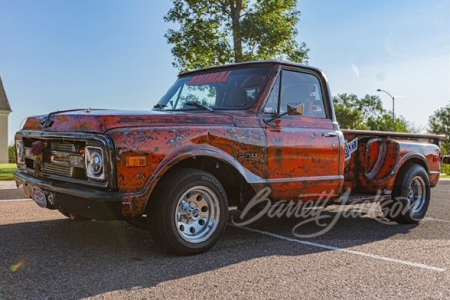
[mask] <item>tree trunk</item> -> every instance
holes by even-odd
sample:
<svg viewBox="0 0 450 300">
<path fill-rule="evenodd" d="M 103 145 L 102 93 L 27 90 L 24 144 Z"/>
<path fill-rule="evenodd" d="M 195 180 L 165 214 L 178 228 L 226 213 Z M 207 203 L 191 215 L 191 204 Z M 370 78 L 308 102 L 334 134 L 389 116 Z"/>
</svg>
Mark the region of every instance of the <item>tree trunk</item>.
<svg viewBox="0 0 450 300">
<path fill-rule="evenodd" d="M 242 5 L 242 1 L 244 0 L 229 0 L 230 2 L 230 6 L 232 21 L 232 28 L 233 38 L 234 50 L 235 62 L 242 62 L 243 60 L 243 55 L 242 42 L 240 28 L 240 16 Z"/>
</svg>

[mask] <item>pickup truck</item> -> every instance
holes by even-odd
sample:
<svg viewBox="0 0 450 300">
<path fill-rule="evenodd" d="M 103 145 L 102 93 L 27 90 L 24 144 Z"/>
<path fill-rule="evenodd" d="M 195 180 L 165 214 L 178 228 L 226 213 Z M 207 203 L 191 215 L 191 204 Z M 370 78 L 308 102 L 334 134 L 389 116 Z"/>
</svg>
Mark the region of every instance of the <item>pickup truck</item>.
<svg viewBox="0 0 450 300">
<path fill-rule="evenodd" d="M 43 208 L 56 209 L 73 220 L 83 219 L 135 221 L 145 219 L 152 236 L 164 249 L 182 255 L 201 253 L 216 243 L 226 227 L 229 206 L 245 207 L 261 190 L 269 188 L 271 201 L 323 201 L 323 194 L 328 195 L 326 201 L 336 204 L 376 201 L 388 203 L 382 207 L 386 217 L 399 223 L 419 222 L 425 216 L 430 200 L 430 188 L 438 184 L 442 163 L 449 160 L 441 156 L 439 144 L 443 136 L 367 131 L 341 130 L 336 120 L 329 85 L 323 72 L 310 66 L 280 61 L 263 61 L 226 65 L 183 73 L 151 111 L 124 111 L 85 109 L 53 112 L 47 115 L 29 117 L 15 137 L 18 170 L 14 176 L 18 188 Z M 352 191 L 343 201 L 341 196 L 348 191 Z"/>
</svg>

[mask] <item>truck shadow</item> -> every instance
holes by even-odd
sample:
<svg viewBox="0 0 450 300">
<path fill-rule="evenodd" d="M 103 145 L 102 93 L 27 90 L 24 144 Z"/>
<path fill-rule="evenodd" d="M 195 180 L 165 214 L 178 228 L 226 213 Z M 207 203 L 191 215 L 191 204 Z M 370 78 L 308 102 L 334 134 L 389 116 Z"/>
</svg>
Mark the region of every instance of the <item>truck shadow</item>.
<svg viewBox="0 0 450 300">
<path fill-rule="evenodd" d="M 147 231 L 129 226 L 124 222 L 72 222 L 66 219 L 36 222 L 0 225 L 0 291 L 6 299 L 12 298 L 23 299 L 78 299 L 120 290 L 134 290 L 144 288 L 150 288 L 167 281 L 183 278 L 268 256 L 303 256 L 322 252 L 327 250 L 309 247 L 229 226 L 218 245 L 208 252 L 197 256 L 181 257 L 170 255 L 161 251 L 150 237 Z M 392 238 L 434 238 L 420 231 L 415 233 L 417 225 L 385 225 L 372 218 L 363 218 L 342 218 L 325 234 L 308 241 L 344 248 L 348 248 Z M 266 217 L 249 226 L 256 229 L 268 231 L 293 238 L 292 228 L 302 220 L 291 218 L 282 218 L 270 219 Z M 303 232 L 317 232 L 320 228 L 314 223 L 308 223 L 301 228 Z M 233 210 L 230 215 L 235 221 L 238 217 L 239 212 Z M 327 212 L 332 217 L 336 215 L 332 212 Z"/>
</svg>

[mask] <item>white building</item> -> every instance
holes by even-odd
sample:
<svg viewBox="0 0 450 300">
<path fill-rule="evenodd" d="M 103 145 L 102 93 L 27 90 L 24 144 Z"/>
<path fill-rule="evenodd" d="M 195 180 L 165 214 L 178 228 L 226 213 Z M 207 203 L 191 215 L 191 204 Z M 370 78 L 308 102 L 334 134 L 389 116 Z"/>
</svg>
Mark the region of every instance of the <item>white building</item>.
<svg viewBox="0 0 450 300">
<path fill-rule="evenodd" d="M 8 153 L 8 119 L 9 115 L 12 111 L 7 98 L 6 93 L 4 89 L 2 81 L 0 76 L 0 163 L 8 163 L 9 158 Z"/>
</svg>

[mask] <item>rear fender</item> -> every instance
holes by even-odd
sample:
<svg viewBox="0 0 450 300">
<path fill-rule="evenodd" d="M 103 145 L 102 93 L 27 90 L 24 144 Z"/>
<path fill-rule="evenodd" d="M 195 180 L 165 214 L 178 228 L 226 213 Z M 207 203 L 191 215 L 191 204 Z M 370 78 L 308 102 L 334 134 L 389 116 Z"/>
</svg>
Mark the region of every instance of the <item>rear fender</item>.
<svg viewBox="0 0 450 300">
<path fill-rule="evenodd" d="M 398 176 L 400 173 L 401 169 L 409 163 L 413 162 L 418 164 L 424 167 L 428 175 L 429 174 L 430 176 L 430 172 L 428 164 L 424 155 L 417 153 L 409 153 L 405 155 L 404 155 L 397 165 L 396 165 L 391 174 L 393 175 L 390 180 L 387 189 L 391 191 L 393 190 L 396 181 Z"/>
</svg>

